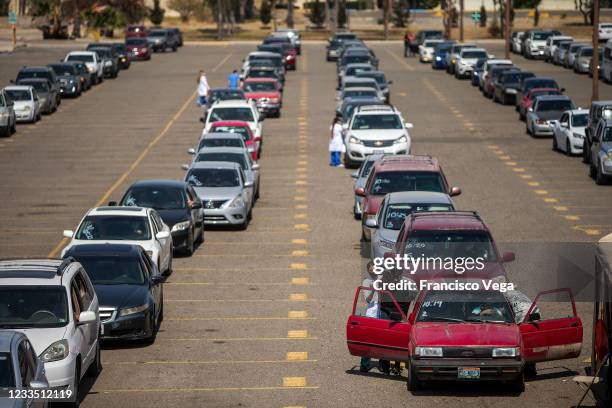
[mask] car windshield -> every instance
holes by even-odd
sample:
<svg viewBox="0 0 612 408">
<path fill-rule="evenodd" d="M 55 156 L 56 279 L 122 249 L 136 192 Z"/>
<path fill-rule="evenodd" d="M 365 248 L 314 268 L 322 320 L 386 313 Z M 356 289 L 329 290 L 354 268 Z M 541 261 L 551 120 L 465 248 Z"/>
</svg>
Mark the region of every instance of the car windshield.
<svg viewBox="0 0 612 408">
<path fill-rule="evenodd" d="M 91 50 L 96 52 L 99 56 L 103 58 L 107 58 L 111 57 L 111 54 L 109 50 L 108 49 L 96 48 L 92 48 Z"/>
<path fill-rule="evenodd" d="M 277 91 L 275 83 L 271 82 L 246 82 L 244 85 L 244 90 L 247 92 L 275 92 Z"/>
<path fill-rule="evenodd" d="M 18 74 L 18 80 L 26 78 L 37 78 L 50 79 L 51 75 L 46 71 L 23 71 Z"/>
<path fill-rule="evenodd" d="M 348 76 L 354 76 L 362 72 L 367 72 L 373 70 L 373 67 L 369 66 L 361 66 L 357 67 L 348 67 L 345 74 Z"/>
<path fill-rule="evenodd" d="M 152 31 L 147 35 L 150 37 L 162 37 L 166 36 L 166 32 L 164 31 Z"/>
<path fill-rule="evenodd" d="M 32 99 L 31 93 L 29 90 L 9 89 L 5 89 L 5 92 L 10 99 L 14 101 L 31 101 Z"/>
<path fill-rule="evenodd" d="M 357 90 L 353 89 L 349 89 L 343 92 L 343 98 L 347 98 L 368 97 L 377 97 L 378 95 L 376 90 L 374 89 L 365 89 Z"/>
<path fill-rule="evenodd" d="M 245 147 L 243 143 L 240 139 L 234 138 L 213 137 L 211 138 L 206 138 L 202 139 L 198 146 L 198 150 L 205 147 L 241 147 L 239 148 Z"/>
<path fill-rule="evenodd" d="M 66 289 L 62 286 L 52 286 L 0 286 L 0 328 L 40 328 L 63 327 L 68 323 L 68 311 Z"/>
<path fill-rule="evenodd" d="M 129 38 L 127 39 L 126 40 L 126 45 L 130 46 L 131 45 L 142 45 L 142 46 L 146 45 L 146 41 L 145 39 L 137 38 Z"/>
<path fill-rule="evenodd" d="M 487 58 L 487 53 L 484 51 L 473 51 L 469 50 L 471 51 L 466 51 L 462 52 L 461 57 L 463 58 L 470 59 L 474 59 Z"/>
<path fill-rule="evenodd" d="M 373 78 L 379 85 L 383 85 L 387 83 L 386 78 L 384 73 L 364 72 L 357 74 L 358 77 L 363 78 Z"/>
<path fill-rule="evenodd" d="M 506 83 L 518 83 L 525 78 L 536 76 L 532 73 L 518 72 L 513 72 L 511 73 L 506 73 L 500 78 L 501 82 Z"/>
<path fill-rule="evenodd" d="M 211 132 L 227 133 L 237 134 L 241 135 L 244 141 L 248 141 L 250 138 L 249 130 L 245 127 L 241 126 L 213 126 L 211 130 Z"/>
<path fill-rule="evenodd" d="M 440 42 L 438 41 L 424 41 L 423 46 L 427 48 L 433 48 Z"/>
<path fill-rule="evenodd" d="M 454 44 L 452 43 L 439 43 L 434 46 L 436 52 L 450 52 Z"/>
<path fill-rule="evenodd" d="M 213 188 L 220 187 L 236 187 L 240 186 L 240 179 L 237 171 L 232 169 L 191 169 L 187 176 L 187 182 L 195 187 L 209 187 Z"/>
<path fill-rule="evenodd" d="M 149 188 L 144 187 L 142 188 L 134 188 L 127 192 L 120 205 L 131 206 L 135 206 L 153 208 L 157 210 L 169 210 L 186 209 L 187 207 L 184 190 L 170 187 L 164 188 L 151 187 Z"/>
<path fill-rule="evenodd" d="M 126 48 L 124 44 L 113 44 L 114 48 L 120 53 L 124 53 L 126 52 Z"/>
<path fill-rule="evenodd" d="M 533 35 L 533 40 L 539 41 L 544 40 L 545 40 L 553 34 L 552 32 L 534 32 Z"/>
<path fill-rule="evenodd" d="M 375 160 L 365 160 L 361 166 L 359 176 L 360 178 L 364 178 L 368 177 L 372 169 L 375 162 Z"/>
<path fill-rule="evenodd" d="M 385 211 L 383 222 L 381 226 L 386 229 L 395 230 L 400 230 L 407 215 L 416 212 L 424 212 L 449 211 L 453 210 L 452 206 L 448 204 L 429 204 L 425 203 L 411 204 L 392 204 L 388 205 Z"/>
<path fill-rule="evenodd" d="M 249 66 L 252 67 L 274 67 L 277 65 L 272 60 L 268 59 L 254 59 L 249 62 Z"/>
<path fill-rule="evenodd" d="M 0 353 L 0 389 L 14 387 L 15 383 L 13 377 L 13 368 L 10 353 Z"/>
<path fill-rule="evenodd" d="M 497 259 L 491 239 L 488 233 L 483 231 L 465 230 L 422 230 L 411 233 L 405 245 L 405 254 L 411 257 L 414 252 L 414 256 L 450 258 L 456 259 L 461 258 L 481 258 L 486 262 L 493 262 Z"/>
<path fill-rule="evenodd" d="M 39 93 L 48 93 L 49 89 L 48 84 L 45 82 L 34 81 L 30 82 L 26 81 L 22 82 L 20 80 L 20 84 L 25 85 L 32 86 Z"/>
<path fill-rule="evenodd" d="M 564 111 L 573 109 L 573 103 L 569 100 L 538 100 L 536 105 L 535 111 L 539 112 L 556 111 Z"/>
<path fill-rule="evenodd" d="M 261 56 L 253 56 L 248 60 L 251 61 L 255 61 L 259 60 L 267 62 L 263 65 L 257 65 L 260 66 L 271 66 L 280 67 L 283 65 L 282 58 L 275 58 L 268 56 L 263 57 Z"/>
<path fill-rule="evenodd" d="M 145 280 L 141 265 L 138 258 L 134 258 L 111 256 L 81 256 L 76 258 L 83 266 L 87 274 L 94 285 L 141 285 L 145 283 Z"/>
<path fill-rule="evenodd" d="M 226 89 L 222 90 L 215 90 L 211 92 L 210 98 L 213 103 L 219 100 L 245 100 L 246 98 L 242 90 L 235 90 Z"/>
<path fill-rule="evenodd" d="M 87 216 L 80 225 L 75 236 L 76 240 L 133 240 L 138 241 L 145 240 L 149 240 L 151 236 L 147 218 L 142 216 L 129 216 L 105 215 L 103 216 Z"/>
<path fill-rule="evenodd" d="M 248 169 L 248 165 L 246 161 L 245 155 L 241 153 L 229 153 L 215 152 L 213 153 L 199 153 L 196 159 L 196 162 L 208 162 L 212 161 L 217 162 L 230 162 L 239 164 L 242 168 L 244 170 Z"/>
<path fill-rule="evenodd" d="M 72 54 L 68 56 L 66 60 L 69 61 L 89 62 L 93 62 L 95 60 L 94 59 L 93 55 L 76 54 Z"/>
<path fill-rule="evenodd" d="M 590 48 L 585 48 L 581 49 L 580 56 L 583 57 L 592 57 L 593 55 L 593 48 L 588 47 Z"/>
<path fill-rule="evenodd" d="M 514 323 L 514 317 L 509 304 L 503 294 L 498 291 L 436 291 L 427 293 L 420 306 L 417 318 L 417 322 L 434 322 L 457 323 L 469 322 L 492 323 L 505 323 L 510 324 Z"/>
<path fill-rule="evenodd" d="M 272 70 L 250 70 L 248 74 L 248 77 L 257 78 L 275 78 L 277 77 L 276 73 Z"/>
<path fill-rule="evenodd" d="M 370 62 L 370 56 L 368 55 L 351 55 L 343 57 L 343 65 L 345 65 L 353 63 L 366 63 Z"/>
<path fill-rule="evenodd" d="M 210 121 L 212 122 L 230 120 L 234 120 L 248 122 L 254 121 L 253 113 L 251 109 L 247 107 L 241 107 L 237 108 L 229 107 L 218 107 L 213 109 L 210 115 Z"/>
<path fill-rule="evenodd" d="M 358 103 L 347 104 L 344 108 L 343 117 L 346 120 L 350 119 L 355 109 L 360 106 L 371 105 L 375 105 L 381 103 L 377 100 L 373 100 L 372 102 Z"/>
<path fill-rule="evenodd" d="M 549 79 L 538 79 L 536 80 L 531 80 L 526 82 L 525 85 L 527 90 L 537 88 L 548 88 L 559 89 L 558 85 L 555 80 Z"/>
<path fill-rule="evenodd" d="M 433 172 L 399 171 L 391 172 L 380 172 L 376 174 L 371 188 L 370 193 L 374 195 L 385 195 L 389 193 L 401 191 L 420 191 L 445 192 L 440 174 Z"/>
<path fill-rule="evenodd" d="M 398 115 L 394 114 L 370 114 L 368 115 L 357 115 L 353 121 L 352 129 L 357 130 L 382 129 L 403 129 L 402 123 Z"/>
<path fill-rule="evenodd" d="M 70 75 L 75 75 L 76 73 L 75 67 L 73 65 L 63 64 L 50 64 L 52 65 L 48 65 L 53 69 L 56 74 L 57 75 L 61 76 Z"/>
<path fill-rule="evenodd" d="M 559 49 L 562 50 L 568 50 L 572 43 L 570 42 L 563 42 L 559 44 Z"/>
<path fill-rule="evenodd" d="M 586 127 L 588 124 L 588 114 L 584 113 L 586 114 L 576 114 L 572 115 L 572 119 L 571 121 L 572 127 Z"/>
<path fill-rule="evenodd" d="M 612 142 L 612 128 L 608 127 L 609 128 L 606 128 L 602 135 L 601 142 Z"/>
<path fill-rule="evenodd" d="M 548 91 L 540 91 L 532 92 L 531 95 L 531 99 L 534 99 L 538 97 L 538 96 L 551 95 L 561 95 L 563 94 L 559 91 L 554 90 L 550 90 Z"/>
</svg>

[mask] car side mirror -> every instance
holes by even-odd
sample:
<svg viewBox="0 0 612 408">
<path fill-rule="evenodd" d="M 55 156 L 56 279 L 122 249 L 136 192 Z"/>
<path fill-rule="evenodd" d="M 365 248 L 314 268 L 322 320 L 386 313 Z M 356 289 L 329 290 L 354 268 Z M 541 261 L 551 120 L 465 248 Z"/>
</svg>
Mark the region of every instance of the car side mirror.
<svg viewBox="0 0 612 408">
<path fill-rule="evenodd" d="M 502 256 L 502 262 L 505 263 L 513 262 L 515 259 L 515 253 L 513 252 L 505 252 Z"/>
<path fill-rule="evenodd" d="M 187 151 L 187 153 L 191 155 L 195 155 L 196 153 L 195 149 L 193 148 L 189 148 Z"/>
<path fill-rule="evenodd" d="M 252 181 L 245 181 L 244 186 L 246 188 L 253 187 L 253 185 L 254 185 Z"/>
<path fill-rule="evenodd" d="M 182 164 L 181 167 L 181 169 L 187 171 L 189 169 L 189 165 L 187 164 Z"/>
<path fill-rule="evenodd" d="M 63 232 L 63 236 L 66 238 L 73 238 L 74 234 L 75 233 L 71 230 L 64 230 Z"/>
<path fill-rule="evenodd" d="M 529 315 L 528 319 L 531 323 L 532 322 L 541 320 L 541 316 L 540 313 L 536 312 L 533 312 Z"/>
<path fill-rule="evenodd" d="M 108 206 L 116 206 L 119 204 L 115 201 L 109 201 L 108 204 Z"/>
<path fill-rule="evenodd" d="M 97 321 L 96 313 L 94 311 L 84 311 L 80 313 L 79 318 L 78 324 L 81 325 L 92 323 Z"/>
<path fill-rule="evenodd" d="M 161 231 L 156 234 L 156 237 L 158 240 L 165 239 L 170 237 L 170 233 L 167 231 Z"/>
<path fill-rule="evenodd" d="M 560 126 L 565 128 L 569 128 L 569 126 L 568 122 L 562 122 L 561 121 Z"/>
<path fill-rule="evenodd" d="M 201 209 L 202 207 L 202 203 L 198 201 L 194 201 L 191 205 L 191 209 Z"/>
<path fill-rule="evenodd" d="M 343 125 L 342 123 L 342 129 L 344 130 L 348 130 L 349 126 L 348 123 L 344 123 Z"/>
<path fill-rule="evenodd" d="M 259 170 L 260 168 L 260 164 L 256 163 L 255 162 L 252 166 L 252 170 Z"/>
<path fill-rule="evenodd" d="M 566 90 L 566 88 L 560 88 L 561 93 L 562 92 L 565 92 Z"/>
<path fill-rule="evenodd" d="M 357 179 L 358 177 L 358 172 L 354 172 L 350 174 L 351 178 Z"/>
<path fill-rule="evenodd" d="M 359 196 L 360 197 L 365 197 L 365 192 L 364 188 L 359 188 L 355 189 L 355 195 Z"/>
<path fill-rule="evenodd" d="M 393 84 L 393 80 L 390 80 L 386 82 L 390 85 Z"/>
<path fill-rule="evenodd" d="M 452 187 L 449 192 L 449 196 L 451 196 L 451 197 L 460 195 L 462 192 L 460 188 L 458 187 Z"/>
<path fill-rule="evenodd" d="M 151 278 L 151 284 L 154 286 L 164 283 L 165 279 L 163 276 L 159 275 L 156 275 Z"/>
<path fill-rule="evenodd" d="M 407 129 L 411 129 L 415 126 L 411 123 L 405 123 L 405 128 Z"/>
<path fill-rule="evenodd" d="M 33 389 L 44 389 L 49 388 L 49 386 L 48 382 L 41 380 L 33 380 L 29 383 L 29 387 Z"/>
<path fill-rule="evenodd" d="M 204 117 L 200 117 L 199 120 L 201 123 L 205 123 Z"/>
<path fill-rule="evenodd" d="M 529 107 L 528 110 L 528 112 L 533 112 L 533 108 L 531 107 Z"/>
<path fill-rule="evenodd" d="M 376 219 L 374 218 L 368 218 L 365 222 L 365 226 L 371 228 L 377 229 L 378 227 L 378 223 Z"/>
</svg>

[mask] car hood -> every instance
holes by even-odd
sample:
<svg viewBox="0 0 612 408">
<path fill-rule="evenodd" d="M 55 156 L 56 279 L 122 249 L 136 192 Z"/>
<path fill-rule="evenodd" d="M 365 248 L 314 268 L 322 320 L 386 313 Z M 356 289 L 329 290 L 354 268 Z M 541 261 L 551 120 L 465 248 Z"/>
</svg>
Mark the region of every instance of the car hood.
<svg viewBox="0 0 612 408">
<path fill-rule="evenodd" d="M 249 92 L 245 93 L 246 97 L 251 99 L 268 98 L 280 98 L 280 93 L 278 92 Z"/>
<path fill-rule="evenodd" d="M 139 306 L 147 303 L 148 293 L 148 287 L 144 285 L 100 285 L 94 284 L 95 291 L 98 297 L 100 307 L 108 307 L 121 308 Z"/>
<path fill-rule="evenodd" d="M 15 101 L 14 104 L 14 109 L 17 110 L 21 110 L 26 107 L 28 107 L 32 108 L 33 106 L 33 101 Z"/>
<path fill-rule="evenodd" d="M 171 210 L 157 210 L 163 221 L 167 225 L 171 228 L 177 223 L 183 221 L 189 220 L 189 210 L 185 209 L 175 209 Z"/>
<path fill-rule="evenodd" d="M 37 355 L 41 354 L 53 343 L 64 338 L 65 338 L 69 325 L 69 324 L 63 327 L 53 328 L 43 328 L 11 329 L 25 334 L 32 344 Z"/>
<path fill-rule="evenodd" d="M 476 58 L 462 58 L 461 61 L 463 64 L 468 65 L 474 65 L 477 63 L 478 59 Z"/>
<path fill-rule="evenodd" d="M 455 347 L 468 346 L 472 347 L 485 346 L 489 346 L 516 347 L 520 345 L 520 337 L 518 326 L 514 324 L 470 323 L 425 322 L 417 322 L 413 327 L 413 340 L 417 346 L 444 346 Z"/>
<path fill-rule="evenodd" d="M 73 75 L 58 75 L 57 78 L 61 80 L 68 80 L 75 79 L 75 76 Z"/>
<path fill-rule="evenodd" d="M 564 111 L 547 111 L 543 112 L 537 112 L 536 115 L 537 118 L 547 120 L 559 120 L 562 115 Z"/>
<path fill-rule="evenodd" d="M 194 189 L 202 201 L 203 200 L 227 200 L 232 199 L 241 193 L 242 189 L 241 187 L 195 187 L 194 185 Z"/>
<path fill-rule="evenodd" d="M 348 134 L 362 140 L 393 140 L 407 135 L 406 129 L 388 129 L 386 130 L 350 130 Z"/>
</svg>

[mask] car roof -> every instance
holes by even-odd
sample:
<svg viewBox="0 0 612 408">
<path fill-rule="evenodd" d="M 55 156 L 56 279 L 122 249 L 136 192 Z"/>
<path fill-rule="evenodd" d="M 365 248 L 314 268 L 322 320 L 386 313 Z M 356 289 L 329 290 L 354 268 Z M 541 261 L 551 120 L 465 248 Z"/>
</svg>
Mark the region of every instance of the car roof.
<svg viewBox="0 0 612 408">
<path fill-rule="evenodd" d="M 114 257 L 123 256 L 138 256 L 140 253 L 140 246 L 138 245 L 111 243 L 98 243 L 94 244 L 73 245 L 67 252 L 67 255 L 78 257 L 79 256 L 116 256 Z"/>
<path fill-rule="evenodd" d="M 18 81 L 17 85 L 21 84 L 19 83 L 32 82 L 49 83 L 49 79 L 47 78 L 23 78 Z M 23 85 L 21 86 L 25 86 L 27 85 Z"/>
<path fill-rule="evenodd" d="M 462 211 L 456 211 L 454 212 L 430 212 L 414 213 L 410 214 L 412 221 L 412 230 L 464 230 L 489 231 L 481 218 L 476 212 Z"/>
<path fill-rule="evenodd" d="M 4 88 L 4 90 L 32 90 L 33 88 L 32 86 L 26 85 L 9 85 Z"/>
<path fill-rule="evenodd" d="M 90 209 L 87 213 L 88 216 L 105 216 L 109 215 L 116 216 L 146 216 L 150 209 L 148 208 L 132 206 L 103 206 Z"/>
<path fill-rule="evenodd" d="M 29 72 L 36 71 L 46 71 L 50 70 L 50 68 L 46 66 L 26 66 L 28 67 L 24 67 L 19 71 L 21 72 L 25 71 L 26 72 L 31 71 Z"/>
<path fill-rule="evenodd" d="M 71 51 L 70 53 L 69 51 L 67 55 L 90 55 L 97 54 L 93 51 Z"/>
<path fill-rule="evenodd" d="M 404 203 L 419 203 L 442 204 L 452 204 L 452 201 L 448 194 L 437 192 L 415 191 L 404 191 L 400 192 L 395 192 L 387 194 L 387 198 L 386 200 L 387 204 Z"/>
<path fill-rule="evenodd" d="M 211 133 L 205 133 L 202 137 L 202 139 L 213 139 L 217 138 L 230 139 L 236 139 L 243 140 L 243 139 L 242 135 L 236 133 L 224 132 L 213 132 Z"/>
<path fill-rule="evenodd" d="M 588 110 L 578 108 L 580 109 L 575 109 L 567 111 L 565 112 L 569 112 L 573 115 L 587 115 L 589 114 Z"/>
<path fill-rule="evenodd" d="M 140 180 L 133 183 L 129 188 L 138 187 L 152 187 L 157 188 L 164 187 L 183 188 L 187 185 L 183 180 L 160 179 L 149 179 L 147 180 Z"/>
<path fill-rule="evenodd" d="M 461 49 L 462 54 L 465 50 L 467 52 L 471 52 L 476 51 L 483 52 L 487 53 L 487 50 L 483 48 L 467 48 L 465 47 Z"/>
<path fill-rule="evenodd" d="M 227 153 L 246 154 L 246 150 L 244 148 L 238 147 L 221 146 L 217 147 L 204 147 L 197 153 Z"/>
<path fill-rule="evenodd" d="M 538 76 L 535 77 L 525 79 L 525 82 L 530 82 L 541 81 L 547 80 L 545 81 L 556 81 L 554 78 Z"/>
<path fill-rule="evenodd" d="M 364 115 L 371 115 L 390 114 L 397 115 L 398 113 L 396 109 L 389 105 L 382 104 L 378 105 L 363 105 L 358 107 L 354 112 L 355 114 Z M 356 89 L 355 87 L 350 89 Z"/>
<path fill-rule="evenodd" d="M 232 169 L 236 170 L 240 169 L 240 165 L 238 163 L 222 161 L 198 161 L 200 162 L 195 162 L 190 166 L 190 170 L 193 169 Z"/>
<path fill-rule="evenodd" d="M 223 121 L 217 121 L 212 123 L 210 127 L 228 126 L 232 126 L 239 127 L 237 126 L 243 127 L 247 127 L 250 129 L 248 122 L 233 120 L 225 120 Z M 213 133 L 215 132 L 210 132 Z M 224 132 L 219 132 L 222 133 Z"/>
<path fill-rule="evenodd" d="M 366 78 L 354 76 L 343 77 L 343 83 L 349 82 L 364 83 L 370 83 L 375 82 L 377 81 L 373 78 L 366 77 Z"/>
<path fill-rule="evenodd" d="M 245 100 L 220 100 L 216 102 L 215 103 L 211 108 L 212 109 L 219 107 L 247 107 L 252 108 L 252 106 L 250 102 Z"/>
<path fill-rule="evenodd" d="M 566 95 L 540 95 L 535 98 L 535 100 L 540 101 L 555 101 L 564 100 L 571 101 L 570 97 Z"/>
<path fill-rule="evenodd" d="M 248 54 L 249 57 L 254 56 L 258 56 L 274 58 L 280 58 L 279 54 L 277 53 L 262 51 L 255 51 Z"/>
<path fill-rule="evenodd" d="M 352 88 L 347 88 L 343 90 L 343 92 L 358 91 L 371 91 L 376 92 L 376 89 L 369 87 L 350 87 Z"/>
<path fill-rule="evenodd" d="M 426 155 L 384 155 L 375 165 L 375 172 L 390 171 L 407 171 L 405 170 L 421 171 L 440 172 L 440 166 L 438 160 L 434 157 Z"/>
<path fill-rule="evenodd" d="M 10 284 L 32 284 L 33 281 L 38 285 L 56 285 L 61 283 L 62 273 L 65 269 L 73 260 L 69 259 L 64 260 L 60 259 L 33 258 L 29 259 L 9 259 L 0 261 L 0 282 Z M 7 278 L 7 282 L 2 280 Z"/>
<path fill-rule="evenodd" d="M 252 83 L 274 83 L 278 82 L 278 80 L 274 78 L 261 78 L 249 77 L 244 80 L 245 83 L 249 82 Z"/>
</svg>

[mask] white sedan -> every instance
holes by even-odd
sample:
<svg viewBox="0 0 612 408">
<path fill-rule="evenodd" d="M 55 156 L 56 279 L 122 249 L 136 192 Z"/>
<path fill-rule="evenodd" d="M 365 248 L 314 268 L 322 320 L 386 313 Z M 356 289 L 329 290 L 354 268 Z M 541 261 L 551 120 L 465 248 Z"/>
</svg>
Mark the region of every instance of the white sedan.
<svg viewBox="0 0 612 408">
<path fill-rule="evenodd" d="M 171 273 L 173 248 L 170 228 L 164 223 L 155 209 L 140 207 L 131 207 L 111 206 L 93 208 L 86 213 L 75 232 L 71 230 L 65 230 L 63 235 L 71 240 L 62 252 L 62 258 L 70 248 L 77 245 L 108 243 L 115 243 L 137 245 L 142 247 L 157 266 L 160 272 L 166 274 Z"/>
<path fill-rule="evenodd" d="M 432 62 L 435 50 L 435 46 L 440 43 L 445 41 L 441 39 L 433 39 L 431 40 L 426 40 L 418 47 L 419 57 L 420 62 Z"/>
<path fill-rule="evenodd" d="M 585 130 L 588 123 L 588 111 L 580 109 L 565 111 L 559 121 L 554 124 L 553 129 L 553 149 L 562 151 L 568 155 L 581 154 L 583 150 L 583 146 L 585 135 Z"/>
</svg>

